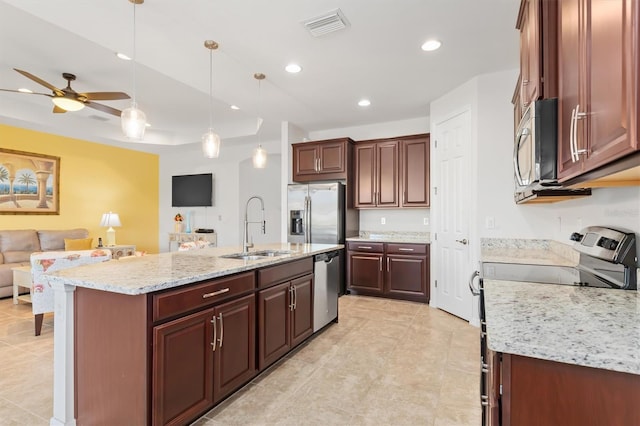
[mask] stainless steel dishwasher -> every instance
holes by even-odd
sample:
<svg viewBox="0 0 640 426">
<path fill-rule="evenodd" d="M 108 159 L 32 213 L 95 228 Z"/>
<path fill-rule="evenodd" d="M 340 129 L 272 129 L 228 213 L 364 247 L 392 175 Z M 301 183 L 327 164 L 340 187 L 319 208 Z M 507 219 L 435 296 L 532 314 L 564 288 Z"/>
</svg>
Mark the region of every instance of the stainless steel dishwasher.
<svg viewBox="0 0 640 426">
<path fill-rule="evenodd" d="M 339 250 L 320 254 L 314 256 L 314 316 L 313 331 L 315 332 L 322 328 L 332 321 L 336 320 L 338 315 L 338 298 L 340 286 L 340 254 Z"/>
</svg>

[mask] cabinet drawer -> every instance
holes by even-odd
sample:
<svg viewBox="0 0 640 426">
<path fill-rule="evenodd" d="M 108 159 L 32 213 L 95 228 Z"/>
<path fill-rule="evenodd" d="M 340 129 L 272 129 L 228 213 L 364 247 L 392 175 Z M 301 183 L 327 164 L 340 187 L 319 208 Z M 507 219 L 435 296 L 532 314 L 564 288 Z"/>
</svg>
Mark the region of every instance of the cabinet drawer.
<svg viewBox="0 0 640 426">
<path fill-rule="evenodd" d="M 428 254 L 428 244 L 421 244 L 391 243 L 387 243 L 386 253 L 391 254 L 405 254 L 409 255 L 416 254 L 425 255 L 423 254 Z"/>
<path fill-rule="evenodd" d="M 359 241 L 351 241 L 347 243 L 347 249 L 350 251 L 368 252 L 383 253 L 384 251 L 384 243 L 375 242 Z"/>
<path fill-rule="evenodd" d="M 312 273 L 313 271 L 313 260 L 311 256 L 306 258 L 271 267 L 268 267 L 258 270 L 258 288 L 265 288 L 271 285 L 286 281 L 293 278 Z"/>
<path fill-rule="evenodd" d="M 242 274 L 206 281 L 197 285 L 160 294 L 153 296 L 153 322 L 157 321 L 212 304 L 255 290 L 255 272 L 247 272 Z"/>
</svg>

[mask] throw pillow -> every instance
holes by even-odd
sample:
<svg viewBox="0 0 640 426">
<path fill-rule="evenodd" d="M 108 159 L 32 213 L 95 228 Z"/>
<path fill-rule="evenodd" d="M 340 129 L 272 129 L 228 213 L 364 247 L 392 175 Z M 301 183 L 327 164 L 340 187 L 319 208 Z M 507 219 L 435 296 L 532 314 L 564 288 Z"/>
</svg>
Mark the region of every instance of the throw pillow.
<svg viewBox="0 0 640 426">
<path fill-rule="evenodd" d="M 82 250 L 87 250 L 92 248 L 92 244 L 93 238 L 74 239 L 70 239 L 64 238 L 65 247 L 65 251 Z"/>
</svg>

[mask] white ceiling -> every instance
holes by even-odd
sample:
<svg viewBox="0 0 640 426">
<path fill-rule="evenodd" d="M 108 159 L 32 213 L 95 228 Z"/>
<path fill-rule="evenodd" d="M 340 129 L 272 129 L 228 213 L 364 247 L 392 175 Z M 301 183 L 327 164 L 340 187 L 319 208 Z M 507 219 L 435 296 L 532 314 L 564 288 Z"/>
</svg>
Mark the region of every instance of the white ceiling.
<svg viewBox="0 0 640 426">
<path fill-rule="evenodd" d="M 202 45 L 207 38 L 217 41 L 221 47 L 213 53 L 214 128 L 227 143 L 256 140 L 256 119 L 260 112 L 265 121 L 259 136 L 264 139 L 278 138 L 281 121 L 288 121 L 307 131 L 315 131 L 422 117 L 427 116 L 429 103 L 477 74 L 518 67 L 518 36 L 515 23 L 520 0 L 149 0 L 136 7 L 136 98 L 151 125 L 144 140 L 147 151 L 158 145 L 196 144 L 209 125 L 209 51 Z M 62 72 L 77 74 L 72 86 L 77 92 L 120 91 L 133 95 L 133 63 L 117 59 L 114 53 L 120 51 L 133 56 L 133 4 L 126 0 L 1 0 L 0 5 L 0 88 L 11 89 L 26 87 L 38 92 L 49 91 L 12 70 L 19 67 L 62 89 L 65 85 Z M 119 118 L 89 108 L 67 114 L 52 114 L 52 101 L 42 96 L 0 92 L 0 122 L 99 142 L 136 148 L 139 144 L 127 142 L 121 133 Z M 301 22 L 339 8 L 350 23 L 349 28 L 318 38 L 311 37 Z M 442 48 L 435 52 L 423 52 L 419 46 L 430 37 L 442 40 Z M 284 66 L 292 60 L 300 64 L 304 71 L 295 75 L 284 72 Z M 128 108 L 129 100 L 100 102 L 118 109 Z M 254 72 L 267 74 L 259 94 Z M 366 96 L 373 104 L 367 108 L 357 107 L 357 101 Z M 229 109 L 231 103 L 240 106 L 239 112 Z"/>
</svg>

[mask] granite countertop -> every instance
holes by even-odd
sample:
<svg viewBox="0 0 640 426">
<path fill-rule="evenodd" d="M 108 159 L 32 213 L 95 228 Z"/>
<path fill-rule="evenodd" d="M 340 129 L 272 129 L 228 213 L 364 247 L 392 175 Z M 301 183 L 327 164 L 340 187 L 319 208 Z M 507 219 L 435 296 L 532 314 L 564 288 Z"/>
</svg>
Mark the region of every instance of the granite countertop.
<svg viewBox="0 0 640 426">
<path fill-rule="evenodd" d="M 494 351 L 596 368 L 618 371 L 640 375 L 640 292 L 587 287 L 492 280 L 484 280 L 487 335 L 489 348 Z"/>
<path fill-rule="evenodd" d="M 258 260 L 246 260 L 222 258 L 221 255 L 242 252 L 240 247 L 207 248 L 188 251 L 155 254 L 81 266 L 54 272 L 47 276 L 50 281 L 76 286 L 124 294 L 137 295 L 168 289 L 191 283 L 264 267 L 338 249 L 343 249 L 344 245 L 322 244 L 304 244 L 275 243 L 258 245 L 249 251 L 268 250 L 292 250 L 292 254 L 275 257 L 265 257 Z"/>
<path fill-rule="evenodd" d="M 378 242 L 401 243 L 430 244 L 430 238 L 429 233 L 422 232 L 384 232 L 364 231 L 360 231 L 359 236 L 346 238 L 346 241 L 355 241 Z"/>
</svg>

